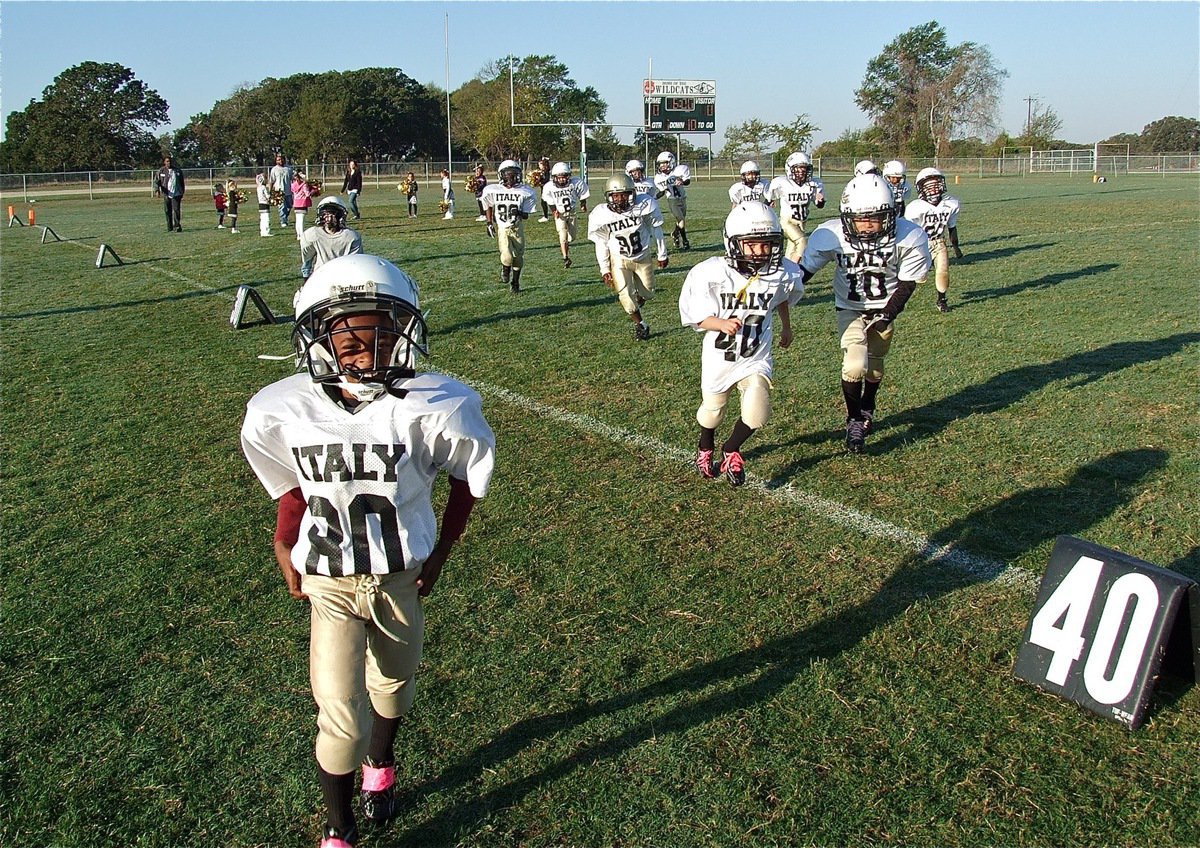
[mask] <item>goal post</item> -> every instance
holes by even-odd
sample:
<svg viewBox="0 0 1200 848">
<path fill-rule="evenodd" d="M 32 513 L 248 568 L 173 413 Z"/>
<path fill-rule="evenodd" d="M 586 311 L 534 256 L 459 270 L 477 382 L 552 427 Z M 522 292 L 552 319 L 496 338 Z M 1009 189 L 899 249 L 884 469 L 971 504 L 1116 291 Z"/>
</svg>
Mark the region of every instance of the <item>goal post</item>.
<svg viewBox="0 0 1200 848">
<path fill-rule="evenodd" d="M 1094 144 L 1094 173 L 1098 175 L 1103 174 L 1129 173 L 1130 153 L 1130 143 L 1100 143 Z"/>
</svg>

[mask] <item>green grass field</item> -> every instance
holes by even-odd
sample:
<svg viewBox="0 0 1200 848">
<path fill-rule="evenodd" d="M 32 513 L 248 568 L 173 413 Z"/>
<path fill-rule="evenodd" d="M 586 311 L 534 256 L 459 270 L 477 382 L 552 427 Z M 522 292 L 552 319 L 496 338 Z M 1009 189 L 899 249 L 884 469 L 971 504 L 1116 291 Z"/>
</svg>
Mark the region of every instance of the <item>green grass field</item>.
<svg viewBox="0 0 1200 848">
<path fill-rule="evenodd" d="M 445 223 L 426 193 L 419 220 L 407 220 L 399 191 L 368 191 L 362 199 L 364 243 L 417 278 L 429 316 L 433 367 L 477 387 L 499 444 L 493 485 L 430 600 L 419 697 L 397 743 L 406 811 L 388 830 L 367 832 L 363 846 L 1194 845 L 1200 843 L 1200 692 L 1168 678 L 1156 688 L 1148 724 L 1134 732 L 1012 678 L 1013 664 L 1055 536 L 1074 534 L 1200 579 L 1197 425 L 1199 184 L 1195 178 L 1118 178 L 1097 186 L 1084 177 L 981 181 L 957 184 L 964 260 L 951 265 L 951 313 L 938 314 L 930 281 L 901 316 L 867 456 L 846 455 L 830 269 L 822 270 L 793 314 L 794 346 L 777 352 L 773 418 L 745 447 L 750 484 L 740 490 L 693 474 L 701 337 L 678 324 L 677 295 L 690 265 L 719 252 L 727 181 L 692 188 L 689 253 L 674 253 L 645 312 L 655 335 L 637 345 L 615 299 L 599 281 L 590 243 L 576 243 L 572 270 L 561 268 L 552 225 L 530 222 L 523 295 L 511 296 L 499 281 L 497 253 L 468 207 Z M 300 265 L 293 236 L 258 237 L 256 212 L 242 214 L 240 236 L 218 229 L 202 184 L 184 206 L 184 234 L 165 234 L 161 202 L 148 198 L 38 202 L 37 217 L 66 241 L 40 243 L 40 227 L 1 230 L 3 613 L 0 643 L 0 844 L 15 846 L 315 846 L 322 821 L 312 753 L 316 714 L 307 683 L 307 608 L 289 598 L 270 553 L 274 509 L 241 456 L 237 435 L 247 398 L 292 368 L 257 356 L 290 352 L 287 325 L 232 330 L 227 319 L 238 284 L 253 283 L 278 312 L 288 312 Z M 126 264 L 95 269 L 99 244 L 111 244 Z M 843 182 L 832 180 L 818 222 L 832 216 Z"/>
</svg>

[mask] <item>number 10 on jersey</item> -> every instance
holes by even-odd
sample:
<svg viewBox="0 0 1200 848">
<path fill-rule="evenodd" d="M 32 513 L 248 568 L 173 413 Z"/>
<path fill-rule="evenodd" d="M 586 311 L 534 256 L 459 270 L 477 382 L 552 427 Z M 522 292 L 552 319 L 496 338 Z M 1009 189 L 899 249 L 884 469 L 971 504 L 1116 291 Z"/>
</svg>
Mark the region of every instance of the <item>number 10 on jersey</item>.
<svg viewBox="0 0 1200 848">
<path fill-rule="evenodd" d="M 1152 689 L 1165 660 L 1167 668 L 1200 681 L 1200 593 L 1195 582 L 1184 576 L 1074 537 L 1062 536 L 1056 541 L 1015 666 L 1015 676 L 1136 729 L 1143 721 Z"/>
</svg>

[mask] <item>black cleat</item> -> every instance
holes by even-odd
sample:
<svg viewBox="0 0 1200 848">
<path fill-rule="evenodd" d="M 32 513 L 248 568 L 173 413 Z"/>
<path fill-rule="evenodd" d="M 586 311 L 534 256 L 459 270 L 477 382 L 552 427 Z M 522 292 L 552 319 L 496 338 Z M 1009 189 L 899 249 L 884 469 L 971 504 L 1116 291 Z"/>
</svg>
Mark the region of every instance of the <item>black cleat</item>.
<svg viewBox="0 0 1200 848">
<path fill-rule="evenodd" d="M 360 795 L 362 813 L 366 819 L 377 824 L 385 823 L 394 819 L 398 811 L 398 807 L 395 789 L 395 766 L 373 767 L 369 759 L 363 766 L 362 787 Z"/>
<path fill-rule="evenodd" d="M 725 474 L 732 486 L 740 486 L 744 484 L 745 478 L 744 462 L 740 452 L 736 451 L 725 452 L 720 467 L 721 472 Z"/>
<path fill-rule="evenodd" d="M 936 307 L 940 313 L 947 313 L 949 309 L 946 297 L 944 294 L 939 294 L 936 303 Z"/>
<path fill-rule="evenodd" d="M 863 432 L 864 438 L 872 432 L 873 428 L 874 410 L 862 409 Z"/>
<path fill-rule="evenodd" d="M 718 472 L 718 467 L 714 459 L 714 453 L 712 449 L 698 449 L 694 462 L 696 468 L 701 477 L 705 479 L 716 479 Z"/>
<path fill-rule="evenodd" d="M 349 831 L 345 832 L 331 825 L 326 824 L 323 831 L 323 838 L 319 844 L 319 848 L 346 848 L 347 845 L 351 848 L 356 845 L 358 838 L 357 828 L 351 827 Z"/>
<path fill-rule="evenodd" d="M 646 322 L 642 321 L 635 325 L 634 332 L 635 340 L 642 341 L 650 340 L 650 327 Z"/>
<path fill-rule="evenodd" d="M 865 426 L 863 421 L 858 419 L 849 419 L 846 428 L 846 445 L 849 452 L 856 454 L 862 453 L 865 445 Z"/>
</svg>

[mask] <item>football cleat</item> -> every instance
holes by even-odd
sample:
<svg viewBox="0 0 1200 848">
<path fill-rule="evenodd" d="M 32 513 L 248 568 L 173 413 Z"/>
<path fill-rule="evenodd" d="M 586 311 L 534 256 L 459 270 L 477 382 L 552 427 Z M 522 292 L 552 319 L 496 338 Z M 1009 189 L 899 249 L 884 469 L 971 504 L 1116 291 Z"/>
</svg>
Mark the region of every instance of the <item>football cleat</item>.
<svg viewBox="0 0 1200 848">
<path fill-rule="evenodd" d="M 745 480 L 744 462 L 741 454 L 737 451 L 731 451 L 725 453 L 720 466 L 720 471 L 725 474 L 732 486 L 740 486 L 744 484 Z"/>
<path fill-rule="evenodd" d="M 567 257 L 563 257 L 563 265 L 566 270 L 572 267 L 572 261 L 569 256 Z"/>
<path fill-rule="evenodd" d="M 634 332 L 635 340 L 642 341 L 650 340 L 650 327 L 646 322 L 642 321 L 635 325 Z"/>
<path fill-rule="evenodd" d="M 361 797 L 361 806 L 364 817 L 374 823 L 385 823 L 392 820 L 397 815 L 397 801 L 395 791 L 395 766 L 373 767 L 369 758 L 363 766 Z"/>
<path fill-rule="evenodd" d="M 544 223 L 549 221 L 550 220 L 547 216 L 543 216 L 538 219 L 539 223 Z"/>
<path fill-rule="evenodd" d="M 708 479 L 715 479 L 718 473 L 718 469 L 713 457 L 713 449 L 700 449 L 697 452 L 694 462 L 695 466 L 701 477 Z"/>
<path fill-rule="evenodd" d="M 672 231 L 672 238 L 675 248 L 680 249 L 680 233 L 678 227 Z"/>
<path fill-rule="evenodd" d="M 945 294 L 939 294 L 936 303 L 936 307 L 940 313 L 947 313 L 949 310 L 947 299 Z"/>
<path fill-rule="evenodd" d="M 354 848 L 357 838 L 357 831 L 353 828 L 348 832 L 344 833 L 339 829 L 327 824 L 324 829 L 323 833 L 323 837 L 319 844 L 319 848 Z"/>
<path fill-rule="evenodd" d="M 846 445 L 849 452 L 856 454 L 862 453 L 864 448 L 866 432 L 864 422 L 858 419 L 848 419 L 846 429 Z"/>
<path fill-rule="evenodd" d="M 874 410 L 862 409 L 863 432 L 864 438 L 872 432 L 873 426 Z"/>
</svg>

